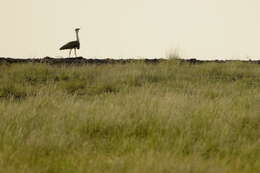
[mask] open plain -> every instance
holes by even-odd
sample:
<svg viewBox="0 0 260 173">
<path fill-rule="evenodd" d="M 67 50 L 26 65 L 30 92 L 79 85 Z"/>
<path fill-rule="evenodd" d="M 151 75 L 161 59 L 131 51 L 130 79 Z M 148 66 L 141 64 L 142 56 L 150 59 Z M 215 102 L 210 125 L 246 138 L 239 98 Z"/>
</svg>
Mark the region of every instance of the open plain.
<svg viewBox="0 0 260 173">
<path fill-rule="evenodd" d="M 166 60 L 126 61 L 118 63 L 48 63 L 49 58 L 35 62 L 15 62 L 11 63 L 2 59 L 0 65 L 0 172 L 11 173 L 48 173 L 125 172 L 133 173 L 156 172 L 196 173 L 200 172 L 215 173 L 256 173 L 260 171 L 260 65 L 256 63 L 233 61 L 222 63 L 213 62 L 197 63 L 197 61 Z"/>
</svg>

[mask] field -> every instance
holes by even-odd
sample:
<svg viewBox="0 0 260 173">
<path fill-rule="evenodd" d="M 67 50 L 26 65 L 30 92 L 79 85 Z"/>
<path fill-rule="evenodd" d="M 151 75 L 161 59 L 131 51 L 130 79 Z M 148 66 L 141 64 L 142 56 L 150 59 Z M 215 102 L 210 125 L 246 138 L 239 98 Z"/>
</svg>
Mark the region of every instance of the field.
<svg viewBox="0 0 260 173">
<path fill-rule="evenodd" d="M 200 64 L 182 63 L 176 59 L 153 64 L 142 62 L 119 64 L 52 65 L 36 63 L 12 64 L 0 64 L 0 172 L 7 173 L 105 173 L 123 172 L 136 173 L 172 172 L 181 173 L 256 173 L 260 172 L 260 65 L 251 63 L 239 62 L 216 63 L 210 62 Z"/>
</svg>

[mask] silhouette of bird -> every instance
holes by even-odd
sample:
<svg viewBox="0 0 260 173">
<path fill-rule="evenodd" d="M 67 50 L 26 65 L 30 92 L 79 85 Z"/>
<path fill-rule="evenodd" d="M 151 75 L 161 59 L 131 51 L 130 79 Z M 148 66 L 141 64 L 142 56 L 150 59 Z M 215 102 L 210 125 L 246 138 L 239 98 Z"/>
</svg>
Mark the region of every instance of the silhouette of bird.
<svg viewBox="0 0 260 173">
<path fill-rule="evenodd" d="M 64 45 L 59 49 L 62 50 L 70 49 L 69 56 L 70 57 L 72 49 L 74 49 L 75 57 L 77 57 L 76 50 L 76 49 L 80 49 L 80 45 L 79 34 L 78 35 L 80 28 L 76 28 L 75 30 L 76 34 L 76 41 L 72 41 Z"/>
</svg>

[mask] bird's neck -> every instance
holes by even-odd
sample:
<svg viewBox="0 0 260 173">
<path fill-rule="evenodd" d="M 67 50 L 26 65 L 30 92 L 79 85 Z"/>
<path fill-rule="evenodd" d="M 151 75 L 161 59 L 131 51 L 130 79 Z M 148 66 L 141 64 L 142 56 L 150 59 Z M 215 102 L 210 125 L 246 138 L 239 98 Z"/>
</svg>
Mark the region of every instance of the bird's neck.
<svg viewBox="0 0 260 173">
<path fill-rule="evenodd" d="M 79 41 L 79 35 L 77 31 L 76 34 L 76 38 L 79 43 L 80 39 Z"/>
</svg>

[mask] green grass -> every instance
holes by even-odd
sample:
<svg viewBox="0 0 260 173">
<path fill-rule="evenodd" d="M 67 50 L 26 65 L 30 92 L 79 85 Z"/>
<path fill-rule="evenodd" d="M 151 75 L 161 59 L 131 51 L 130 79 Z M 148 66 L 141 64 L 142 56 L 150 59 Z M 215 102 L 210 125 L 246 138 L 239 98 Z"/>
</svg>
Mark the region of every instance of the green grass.
<svg viewBox="0 0 260 173">
<path fill-rule="evenodd" d="M 176 60 L 153 65 L 141 63 L 105 65 L 63 66 L 55 66 L 40 64 L 0 65 L 0 172 L 11 173 L 47 173 L 128 172 L 142 173 L 147 172 L 182 172 L 186 173 L 199 172 L 220 173 L 246 172 L 251 173 L 260 171 L 260 65 L 238 62 L 231 62 L 223 64 L 211 63 L 196 65 L 183 64 Z"/>
</svg>

